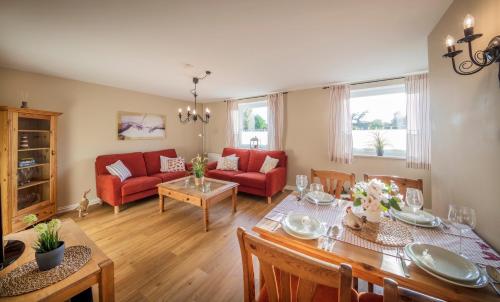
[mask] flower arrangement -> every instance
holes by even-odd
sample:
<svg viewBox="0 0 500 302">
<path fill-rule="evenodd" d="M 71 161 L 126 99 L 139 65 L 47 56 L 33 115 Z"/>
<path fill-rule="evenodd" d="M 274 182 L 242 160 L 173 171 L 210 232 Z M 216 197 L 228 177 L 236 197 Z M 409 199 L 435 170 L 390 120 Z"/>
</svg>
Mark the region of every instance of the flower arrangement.
<svg viewBox="0 0 500 302">
<path fill-rule="evenodd" d="M 196 157 L 191 160 L 192 165 L 193 173 L 196 178 L 202 178 L 204 175 L 208 161 L 208 159 L 206 156 L 198 154 Z"/>
<path fill-rule="evenodd" d="M 353 206 L 362 206 L 365 212 L 379 213 L 382 211 L 386 211 L 390 208 L 394 208 L 396 210 L 401 211 L 400 205 L 402 202 L 402 196 L 399 192 L 399 188 L 392 181 L 390 185 L 383 184 L 383 182 L 377 179 L 373 179 L 368 182 L 357 182 L 352 190 L 354 199 Z M 366 218 L 370 221 L 370 217 Z M 376 218 L 371 220 L 377 220 Z"/>
<path fill-rule="evenodd" d="M 44 253 L 49 252 L 56 249 L 61 245 L 61 241 L 59 239 L 58 231 L 61 225 L 61 221 L 58 219 L 53 219 L 49 222 L 45 223 L 38 223 L 33 227 L 38 237 L 33 246 L 37 253 Z M 33 214 L 29 214 L 23 218 L 23 222 L 30 226 L 36 223 L 38 220 L 37 216 Z"/>
</svg>

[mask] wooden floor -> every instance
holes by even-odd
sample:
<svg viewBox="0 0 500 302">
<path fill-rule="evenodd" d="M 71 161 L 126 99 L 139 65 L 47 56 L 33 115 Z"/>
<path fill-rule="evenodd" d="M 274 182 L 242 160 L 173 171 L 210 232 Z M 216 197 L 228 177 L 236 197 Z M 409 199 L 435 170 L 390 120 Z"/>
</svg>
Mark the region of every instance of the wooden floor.
<svg viewBox="0 0 500 302">
<path fill-rule="evenodd" d="M 274 197 L 271 205 L 267 204 L 266 199 L 239 193 L 238 198 L 238 212 L 232 215 L 230 198 L 214 206 L 210 213 L 210 231 L 206 234 L 203 227 L 203 214 L 200 208 L 181 202 L 166 200 L 166 212 L 159 214 L 157 197 L 144 200 L 130 204 L 117 215 L 113 214 L 113 208 L 105 204 L 90 207 L 89 214 L 80 220 L 75 211 L 61 215 L 61 218 L 73 218 L 81 227 L 114 262 L 116 301 L 243 301 L 243 285 L 240 253 L 236 236 L 236 229 L 240 226 L 250 229 L 272 208 L 290 192 L 284 192 Z"/>
</svg>

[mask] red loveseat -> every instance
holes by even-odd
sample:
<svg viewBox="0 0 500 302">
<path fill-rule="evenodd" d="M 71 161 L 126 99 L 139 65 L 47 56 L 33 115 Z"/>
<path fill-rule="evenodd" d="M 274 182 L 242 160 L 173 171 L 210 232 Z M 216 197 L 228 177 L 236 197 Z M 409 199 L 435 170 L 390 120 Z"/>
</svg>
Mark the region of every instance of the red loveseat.
<svg viewBox="0 0 500 302">
<path fill-rule="evenodd" d="M 102 200 L 114 207 L 116 214 L 120 209 L 120 205 L 157 194 L 158 192 L 156 185 L 163 182 L 183 177 L 188 175 L 187 171 L 164 173 L 160 172 L 160 155 L 168 157 L 177 157 L 175 149 L 168 149 L 159 151 L 145 152 L 143 153 L 139 152 L 98 156 L 95 161 L 96 185 L 97 196 Z M 115 162 L 120 159 L 130 171 L 133 176 L 121 182 L 119 177 L 112 175 L 107 171 L 106 166 Z"/>
<path fill-rule="evenodd" d="M 268 204 L 272 202 L 271 197 L 278 192 L 283 190 L 286 184 L 287 162 L 287 154 L 283 151 L 266 151 L 230 148 L 224 148 L 222 155 L 224 157 L 234 154 L 239 157 L 238 166 L 238 171 L 228 171 L 216 169 L 217 162 L 213 162 L 208 165 L 208 169 L 205 176 L 222 180 L 235 182 L 239 184 L 238 191 L 252 194 L 267 197 Z M 260 169 L 267 155 L 273 158 L 279 159 L 277 167 L 265 174 L 259 172 Z"/>
</svg>

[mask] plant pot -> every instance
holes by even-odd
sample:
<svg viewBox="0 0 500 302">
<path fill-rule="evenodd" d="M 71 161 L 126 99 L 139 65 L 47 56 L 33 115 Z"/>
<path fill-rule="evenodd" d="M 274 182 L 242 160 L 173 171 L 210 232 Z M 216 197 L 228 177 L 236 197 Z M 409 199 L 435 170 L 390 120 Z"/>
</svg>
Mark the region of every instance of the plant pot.
<svg viewBox="0 0 500 302">
<path fill-rule="evenodd" d="M 384 150 L 382 149 L 380 149 L 376 151 L 378 157 L 379 156 L 383 156 L 384 152 Z"/>
<path fill-rule="evenodd" d="M 204 179 L 203 175 L 202 177 L 196 177 L 195 175 L 194 179 L 195 181 L 195 185 L 198 186 L 202 185 L 204 183 Z"/>
<path fill-rule="evenodd" d="M 372 210 L 365 210 L 363 216 L 365 216 L 368 222 L 375 223 L 380 223 L 381 219 L 381 210 L 374 211 Z"/>
<path fill-rule="evenodd" d="M 64 241 L 60 241 L 59 243 L 59 247 L 51 251 L 44 253 L 40 253 L 36 252 L 35 254 L 35 258 L 40 271 L 44 271 L 49 270 L 61 264 L 64 257 L 64 252 L 65 248 Z"/>
</svg>

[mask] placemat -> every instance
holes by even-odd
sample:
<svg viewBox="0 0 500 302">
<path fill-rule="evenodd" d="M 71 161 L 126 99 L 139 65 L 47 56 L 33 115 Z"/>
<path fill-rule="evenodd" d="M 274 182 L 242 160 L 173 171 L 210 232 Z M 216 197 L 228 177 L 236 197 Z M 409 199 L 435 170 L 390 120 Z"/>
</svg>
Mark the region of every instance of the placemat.
<svg viewBox="0 0 500 302">
<path fill-rule="evenodd" d="M 4 297 L 20 295 L 44 288 L 66 278 L 77 271 L 87 263 L 91 257 L 91 248 L 84 246 L 70 246 L 65 249 L 63 261 L 60 265 L 52 269 L 45 271 L 40 271 L 35 260 L 26 263 L 5 275 L 0 278 L 0 296 Z"/>
<path fill-rule="evenodd" d="M 346 213 L 346 207 L 352 205 L 352 202 L 338 199 L 334 206 L 316 206 L 305 201 L 300 206 L 295 195 L 291 194 L 266 215 L 264 220 L 268 220 L 272 222 L 264 227 L 270 231 L 275 231 L 279 222 L 275 217 L 281 216 L 291 211 L 303 213 L 310 215 L 329 225 L 337 225 L 342 226 L 342 219 Z M 416 242 L 431 244 L 447 249 L 455 253 L 459 253 L 459 245 L 460 241 L 459 232 L 452 227 L 445 229 L 444 227 L 430 228 L 415 227 L 408 224 L 408 228 Z M 500 269 L 500 258 L 499 254 L 473 232 L 464 232 L 464 236 L 462 239 L 462 250 L 467 257 L 472 261 L 481 265 L 491 265 Z M 353 230 L 341 226 L 338 240 L 375 251 L 393 256 L 397 256 L 398 248 L 369 241 L 356 235 Z"/>
<path fill-rule="evenodd" d="M 407 244 L 413 242 L 413 237 L 407 226 L 402 223 L 395 221 L 385 217 L 382 217 L 380 223 L 376 223 L 368 222 L 364 224 L 363 228 L 359 230 L 351 229 L 352 232 L 358 236 L 369 241 L 388 246 L 399 247 L 403 247 Z"/>
</svg>

